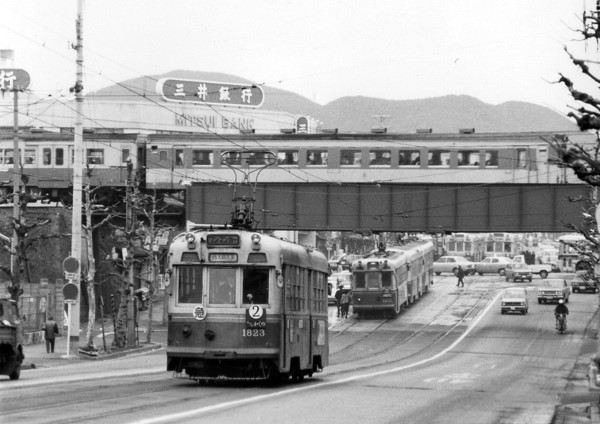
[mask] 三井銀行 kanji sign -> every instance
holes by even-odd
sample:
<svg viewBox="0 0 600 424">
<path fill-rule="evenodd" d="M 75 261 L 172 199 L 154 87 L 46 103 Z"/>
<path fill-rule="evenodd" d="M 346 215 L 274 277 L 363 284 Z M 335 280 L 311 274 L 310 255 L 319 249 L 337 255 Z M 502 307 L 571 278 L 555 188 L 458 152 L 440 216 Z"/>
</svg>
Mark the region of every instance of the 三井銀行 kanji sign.
<svg viewBox="0 0 600 424">
<path fill-rule="evenodd" d="M 0 91 L 5 91 L 24 90 L 28 88 L 30 83 L 30 77 L 28 73 L 24 70 L 20 69 L 12 69 L 0 68 Z"/>
<path fill-rule="evenodd" d="M 224 105 L 242 107 L 257 107 L 261 106 L 264 100 L 264 94 L 261 88 L 252 84 L 244 84 L 211 82 L 192 80 L 166 78 L 162 78 L 157 82 L 156 89 L 157 93 L 163 96 L 164 100 L 179 102 L 191 102 L 203 104 L 218 105 Z"/>
</svg>

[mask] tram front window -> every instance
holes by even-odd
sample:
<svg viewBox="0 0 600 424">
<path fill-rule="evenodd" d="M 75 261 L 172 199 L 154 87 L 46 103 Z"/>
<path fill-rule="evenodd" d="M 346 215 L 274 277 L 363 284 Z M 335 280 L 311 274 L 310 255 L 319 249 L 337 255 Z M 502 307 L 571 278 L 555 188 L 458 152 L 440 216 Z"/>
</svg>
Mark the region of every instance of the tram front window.
<svg viewBox="0 0 600 424">
<path fill-rule="evenodd" d="M 236 296 L 236 272 L 235 268 L 225 267 L 211 267 L 208 271 L 209 297 L 209 304 L 235 304 Z"/>
<path fill-rule="evenodd" d="M 367 271 L 366 276 L 367 289 L 380 289 L 380 283 L 379 272 L 368 272 Z"/>
<path fill-rule="evenodd" d="M 243 273 L 243 303 L 248 304 L 268 304 L 269 280 L 269 268 L 253 268 L 244 268 Z"/>
<path fill-rule="evenodd" d="M 382 272 L 381 274 L 382 288 L 391 288 L 392 286 L 392 281 L 393 273 L 391 272 Z"/>
<path fill-rule="evenodd" d="M 354 284 L 355 288 L 365 288 L 365 274 L 362 272 L 355 272 L 353 276 L 354 280 Z"/>
<path fill-rule="evenodd" d="M 179 266 L 178 291 L 178 303 L 202 303 L 202 267 L 198 266 Z"/>
</svg>

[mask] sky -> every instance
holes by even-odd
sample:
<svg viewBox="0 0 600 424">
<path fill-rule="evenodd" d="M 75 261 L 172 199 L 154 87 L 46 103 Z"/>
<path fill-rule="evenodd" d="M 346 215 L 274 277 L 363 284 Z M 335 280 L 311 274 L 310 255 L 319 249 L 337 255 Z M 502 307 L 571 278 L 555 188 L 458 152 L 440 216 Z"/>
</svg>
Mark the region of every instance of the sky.
<svg viewBox="0 0 600 424">
<path fill-rule="evenodd" d="M 554 83 L 561 73 L 573 79 L 583 91 L 597 95 L 597 88 L 573 66 L 564 50 L 565 45 L 577 57 L 600 61 L 597 43 L 580 41 L 582 11 L 596 7 L 594 0 L 305 0 L 83 0 L 83 21 L 84 93 L 143 75 L 156 75 L 178 69 L 225 73 L 299 94 L 322 105 L 345 96 L 363 96 L 396 100 L 418 99 L 450 95 L 469 95 L 491 104 L 513 101 L 532 102 L 565 114 L 570 106 L 576 106 L 563 85 Z M 0 23 L 0 49 L 14 49 L 14 67 L 26 70 L 31 77 L 30 89 L 41 98 L 70 95 L 68 89 L 75 84 L 76 52 L 70 45 L 76 41 L 77 0 L 2 0 L 3 19 Z"/>
</svg>

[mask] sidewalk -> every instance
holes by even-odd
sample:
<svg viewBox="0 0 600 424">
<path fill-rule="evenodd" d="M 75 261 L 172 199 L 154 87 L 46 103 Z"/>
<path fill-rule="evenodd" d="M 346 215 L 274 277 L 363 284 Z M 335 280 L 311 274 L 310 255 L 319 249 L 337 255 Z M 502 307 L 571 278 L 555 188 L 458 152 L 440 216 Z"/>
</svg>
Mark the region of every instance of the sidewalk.
<svg viewBox="0 0 600 424">
<path fill-rule="evenodd" d="M 99 321 L 95 327 L 95 333 L 94 342 L 99 351 L 99 356 L 90 356 L 78 353 L 78 348 L 85 345 L 87 326 L 80 328 L 79 346 L 75 346 L 71 343 L 69 352 L 67 352 L 67 338 L 66 333 L 56 338 L 54 353 L 47 353 L 45 341 L 24 346 L 25 359 L 21 370 L 62 366 L 99 360 L 107 360 L 132 354 L 155 350 L 166 346 L 167 328 L 159 322 L 153 322 L 151 344 L 146 343 L 147 330 L 147 323 L 138 329 L 138 340 L 137 347 L 120 350 L 113 350 L 112 345 L 114 334 L 112 324 L 105 323 L 105 336 L 103 341 L 101 324 Z M 106 352 L 104 347 L 106 344 Z"/>
</svg>

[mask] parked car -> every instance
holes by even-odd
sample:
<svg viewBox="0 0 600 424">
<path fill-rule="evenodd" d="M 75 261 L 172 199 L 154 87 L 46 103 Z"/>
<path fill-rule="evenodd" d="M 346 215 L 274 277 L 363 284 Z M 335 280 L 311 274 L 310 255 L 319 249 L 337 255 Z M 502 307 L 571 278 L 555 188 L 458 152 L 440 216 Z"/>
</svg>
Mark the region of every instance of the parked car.
<svg viewBox="0 0 600 424">
<path fill-rule="evenodd" d="M 479 275 L 483 275 L 485 273 L 491 273 L 498 274 L 504 276 L 507 264 L 512 264 L 511 258 L 499 256 L 501 257 L 487 257 L 481 261 L 476 263 L 475 264 L 476 271 Z"/>
<path fill-rule="evenodd" d="M 335 305 L 336 303 L 335 293 L 337 292 L 339 284 L 342 284 L 344 289 L 351 289 L 351 277 L 352 273 L 349 271 L 342 271 L 340 272 L 331 274 L 328 278 L 328 305 Z"/>
<path fill-rule="evenodd" d="M 516 263 L 512 263 L 506 264 L 505 273 L 505 277 L 506 281 L 512 280 L 515 282 L 518 280 L 523 281 L 527 280 L 531 283 L 533 273 L 531 268 L 527 264 L 518 262 Z"/>
<path fill-rule="evenodd" d="M 538 289 L 538 303 L 557 302 L 562 298 L 566 304 L 569 300 L 570 288 L 565 279 L 548 279 L 543 281 L 542 280 L 542 285 Z"/>
<path fill-rule="evenodd" d="M 572 292 L 587 292 L 598 293 L 599 289 L 597 281 L 586 271 L 578 271 L 574 277 L 571 281 Z"/>
<path fill-rule="evenodd" d="M 528 305 L 527 292 L 524 288 L 518 287 L 512 287 L 505 290 L 502 295 L 501 300 L 501 314 L 505 314 L 511 312 L 518 312 L 524 315 L 528 314 Z"/>
<path fill-rule="evenodd" d="M 461 265 L 466 275 L 471 275 L 475 273 L 474 263 L 461 256 L 443 256 L 433 263 L 433 271 L 436 275 L 440 275 L 442 273 L 453 273 L 455 276 L 458 269 L 458 266 Z"/>
<path fill-rule="evenodd" d="M 349 270 L 353 262 L 361 257 L 360 255 L 350 254 L 342 254 L 333 257 L 328 261 L 329 267 L 332 272 L 337 272 L 339 266 L 341 266 L 342 270 Z"/>
</svg>

